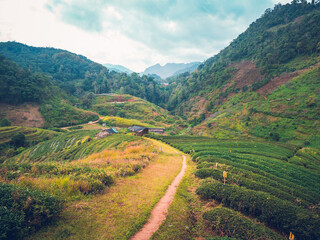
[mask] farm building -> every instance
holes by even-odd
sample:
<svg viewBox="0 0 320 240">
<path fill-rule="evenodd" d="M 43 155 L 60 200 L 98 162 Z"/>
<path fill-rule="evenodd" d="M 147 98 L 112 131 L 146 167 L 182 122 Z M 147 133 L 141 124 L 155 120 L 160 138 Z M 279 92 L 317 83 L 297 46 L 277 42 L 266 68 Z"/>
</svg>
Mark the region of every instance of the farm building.
<svg viewBox="0 0 320 240">
<path fill-rule="evenodd" d="M 149 130 L 148 128 L 149 132 L 160 134 L 163 134 L 165 129 L 163 128 L 149 128 Z"/>
<path fill-rule="evenodd" d="M 134 132 L 134 134 L 138 136 L 142 136 L 146 134 L 148 134 L 149 130 L 148 128 L 140 126 L 134 126 L 127 128 L 130 130 L 128 131 Z"/>
<path fill-rule="evenodd" d="M 110 129 L 105 129 L 95 135 L 95 137 L 100 138 L 98 139 L 103 138 L 105 137 L 113 134 L 118 133 L 116 129 L 114 128 L 108 128 Z"/>
</svg>

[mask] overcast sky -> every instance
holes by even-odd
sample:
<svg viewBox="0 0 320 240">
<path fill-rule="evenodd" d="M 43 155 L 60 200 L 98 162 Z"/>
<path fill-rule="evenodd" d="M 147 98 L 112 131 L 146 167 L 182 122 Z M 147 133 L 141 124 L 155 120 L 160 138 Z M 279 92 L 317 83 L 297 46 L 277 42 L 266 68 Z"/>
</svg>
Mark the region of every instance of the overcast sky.
<svg viewBox="0 0 320 240">
<path fill-rule="evenodd" d="M 164 64 L 170 62 L 183 62 L 202 61 L 216 54 L 225 47 L 235 38 L 248 27 L 250 23 L 262 15 L 267 8 L 272 8 L 275 3 L 288 3 L 292 0 L 0 0 L 0 41 L 15 41 L 38 47 L 52 47 L 64 49 L 75 53 L 81 54 L 98 63 L 105 63 L 120 64 L 138 72 L 144 71 L 146 67 L 157 63 Z"/>
</svg>

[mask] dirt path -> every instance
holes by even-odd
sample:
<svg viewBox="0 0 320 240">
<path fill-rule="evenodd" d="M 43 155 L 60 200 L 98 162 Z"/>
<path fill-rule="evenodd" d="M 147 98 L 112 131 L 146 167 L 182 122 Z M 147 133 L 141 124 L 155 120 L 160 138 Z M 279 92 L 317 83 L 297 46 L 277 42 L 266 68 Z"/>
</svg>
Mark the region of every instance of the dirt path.
<svg viewBox="0 0 320 240">
<path fill-rule="evenodd" d="M 151 215 L 148 221 L 144 226 L 136 235 L 131 238 L 131 240 L 148 240 L 159 228 L 162 223 L 165 219 L 170 205 L 174 198 L 177 188 L 183 177 L 186 171 L 187 166 L 186 163 L 186 157 L 182 155 L 183 159 L 183 165 L 180 172 L 172 182 L 171 184 L 164 195 L 156 205 L 154 209 L 152 210 Z"/>
</svg>

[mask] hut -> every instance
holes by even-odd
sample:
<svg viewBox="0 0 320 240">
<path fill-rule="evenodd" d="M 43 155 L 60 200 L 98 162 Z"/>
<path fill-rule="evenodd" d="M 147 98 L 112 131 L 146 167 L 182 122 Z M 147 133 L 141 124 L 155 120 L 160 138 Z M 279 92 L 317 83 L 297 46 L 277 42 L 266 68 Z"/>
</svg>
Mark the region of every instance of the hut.
<svg viewBox="0 0 320 240">
<path fill-rule="evenodd" d="M 134 134 L 138 136 L 142 136 L 149 133 L 149 129 L 145 127 L 139 126 L 131 126 L 133 127 L 129 127 L 128 130 L 132 132 L 134 132 Z"/>
<path fill-rule="evenodd" d="M 116 133 L 118 133 L 118 131 L 114 128 L 110 128 L 108 129 L 104 129 L 100 132 L 95 135 L 95 137 L 96 137 L 100 139 Z"/>
</svg>

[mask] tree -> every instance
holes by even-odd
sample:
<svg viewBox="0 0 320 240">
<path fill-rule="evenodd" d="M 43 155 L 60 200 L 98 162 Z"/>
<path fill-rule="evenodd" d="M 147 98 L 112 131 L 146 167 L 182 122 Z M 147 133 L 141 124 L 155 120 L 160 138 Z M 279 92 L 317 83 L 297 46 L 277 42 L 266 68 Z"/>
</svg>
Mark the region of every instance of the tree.
<svg viewBox="0 0 320 240">
<path fill-rule="evenodd" d="M 12 137 L 10 141 L 10 145 L 14 146 L 16 148 L 22 147 L 24 145 L 25 141 L 25 136 L 24 134 L 20 132 L 20 133 L 17 134 Z"/>
<path fill-rule="evenodd" d="M 11 123 L 8 119 L 4 118 L 1 120 L 0 127 L 11 126 Z"/>
</svg>

